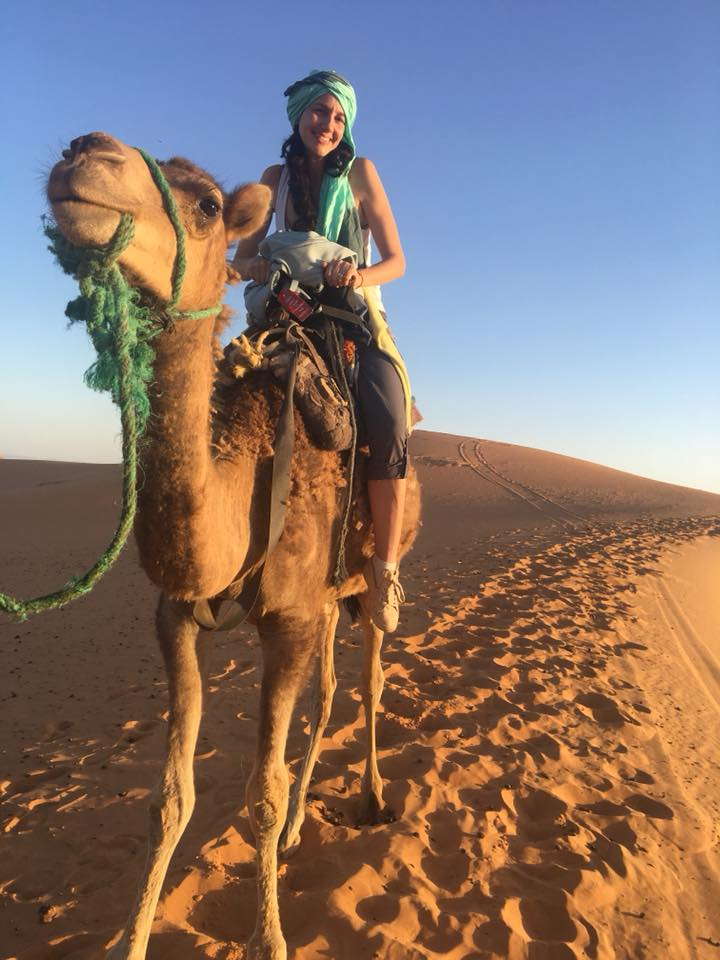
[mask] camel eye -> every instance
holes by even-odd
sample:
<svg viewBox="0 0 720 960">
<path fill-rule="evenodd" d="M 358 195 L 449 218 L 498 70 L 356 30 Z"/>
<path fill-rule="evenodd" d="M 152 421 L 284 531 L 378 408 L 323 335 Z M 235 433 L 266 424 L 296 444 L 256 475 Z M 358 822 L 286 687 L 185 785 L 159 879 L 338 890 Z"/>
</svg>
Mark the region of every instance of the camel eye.
<svg viewBox="0 0 720 960">
<path fill-rule="evenodd" d="M 203 214 L 209 218 L 216 217 L 220 210 L 220 205 L 213 197 L 206 197 L 199 201 L 199 206 Z"/>
</svg>

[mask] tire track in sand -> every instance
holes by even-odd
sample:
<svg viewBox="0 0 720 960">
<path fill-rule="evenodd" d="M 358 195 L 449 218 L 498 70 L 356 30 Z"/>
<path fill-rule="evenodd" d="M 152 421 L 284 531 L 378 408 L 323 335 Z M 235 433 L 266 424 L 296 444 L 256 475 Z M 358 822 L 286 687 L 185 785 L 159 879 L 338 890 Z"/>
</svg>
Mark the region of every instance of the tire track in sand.
<svg viewBox="0 0 720 960">
<path fill-rule="evenodd" d="M 585 525 L 588 521 L 530 487 L 502 474 L 489 463 L 482 452 L 480 442 L 476 442 L 473 449 L 474 456 L 470 456 L 465 449 L 465 441 L 461 441 L 458 446 L 458 451 L 462 461 L 483 479 L 504 489 L 513 496 L 523 501 L 555 521 L 575 530 L 579 524 Z"/>
<path fill-rule="evenodd" d="M 665 581 L 659 580 L 654 591 L 656 602 L 662 619 L 669 633 L 673 636 L 681 654 L 700 685 L 706 692 L 713 706 L 720 714 L 720 665 L 694 628 L 671 589 Z"/>
</svg>

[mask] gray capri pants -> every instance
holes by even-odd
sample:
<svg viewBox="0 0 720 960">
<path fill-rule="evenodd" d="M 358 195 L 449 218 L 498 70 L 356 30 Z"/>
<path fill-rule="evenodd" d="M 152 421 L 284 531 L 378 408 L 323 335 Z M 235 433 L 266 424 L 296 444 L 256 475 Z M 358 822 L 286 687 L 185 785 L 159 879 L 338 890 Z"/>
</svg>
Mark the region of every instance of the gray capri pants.
<svg viewBox="0 0 720 960">
<path fill-rule="evenodd" d="M 370 448 L 370 456 L 367 466 L 367 479 L 400 479 L 405 477 L 407 466 L 407 433 L 404 392 L 401 380 L 390 359 L 373 342 L 368 345 L 358 345 L 358 394 L 363 436 Z"/>
</svg>

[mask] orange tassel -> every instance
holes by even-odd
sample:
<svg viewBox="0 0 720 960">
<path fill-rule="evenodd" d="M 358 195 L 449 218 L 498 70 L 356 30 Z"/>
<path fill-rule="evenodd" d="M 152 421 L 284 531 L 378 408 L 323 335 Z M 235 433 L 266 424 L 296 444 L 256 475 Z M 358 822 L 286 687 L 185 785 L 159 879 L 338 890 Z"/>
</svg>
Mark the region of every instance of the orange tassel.
<svg viewBox="0 0 720 960">
<path fill-rule="evenodd" d="M 350 365 L 354 362 L 356 353 L 356 346 L 354 341 L 345 339 L 343 343 L 343 352 L 345 361 L 347 365 Z"/>
</svg>

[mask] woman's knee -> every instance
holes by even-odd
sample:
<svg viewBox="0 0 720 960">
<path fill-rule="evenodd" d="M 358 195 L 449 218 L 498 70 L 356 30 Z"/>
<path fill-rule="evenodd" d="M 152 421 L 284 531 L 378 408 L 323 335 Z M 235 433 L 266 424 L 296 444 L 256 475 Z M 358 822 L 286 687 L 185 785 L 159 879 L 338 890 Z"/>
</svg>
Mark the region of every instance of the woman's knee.
<svg viewBox="0 0 720 960">
<path fill-rule="evenodd" d="M 401 380 L 391 360 L 380 352 L 376 346 L 372 345 L 360 353 L 359 399 L 366 440 L 370 448 L 370 456 L 367 475 L 369 479 L 399 479 L 405 476 L 407 465 L 407 431 L 404 390 Z"/>
<path fill-rule="evenodd" d="M 404 423 L 395 422 L 392 430 L 372 432 L 368 433 L 368 443 L 370 451 L 370 455 L 367 466 L 367 477 L 372 480 L 381 479 L 401 479 L 406 476 L 407 466 L 407 434 Z"/>
</svg>

